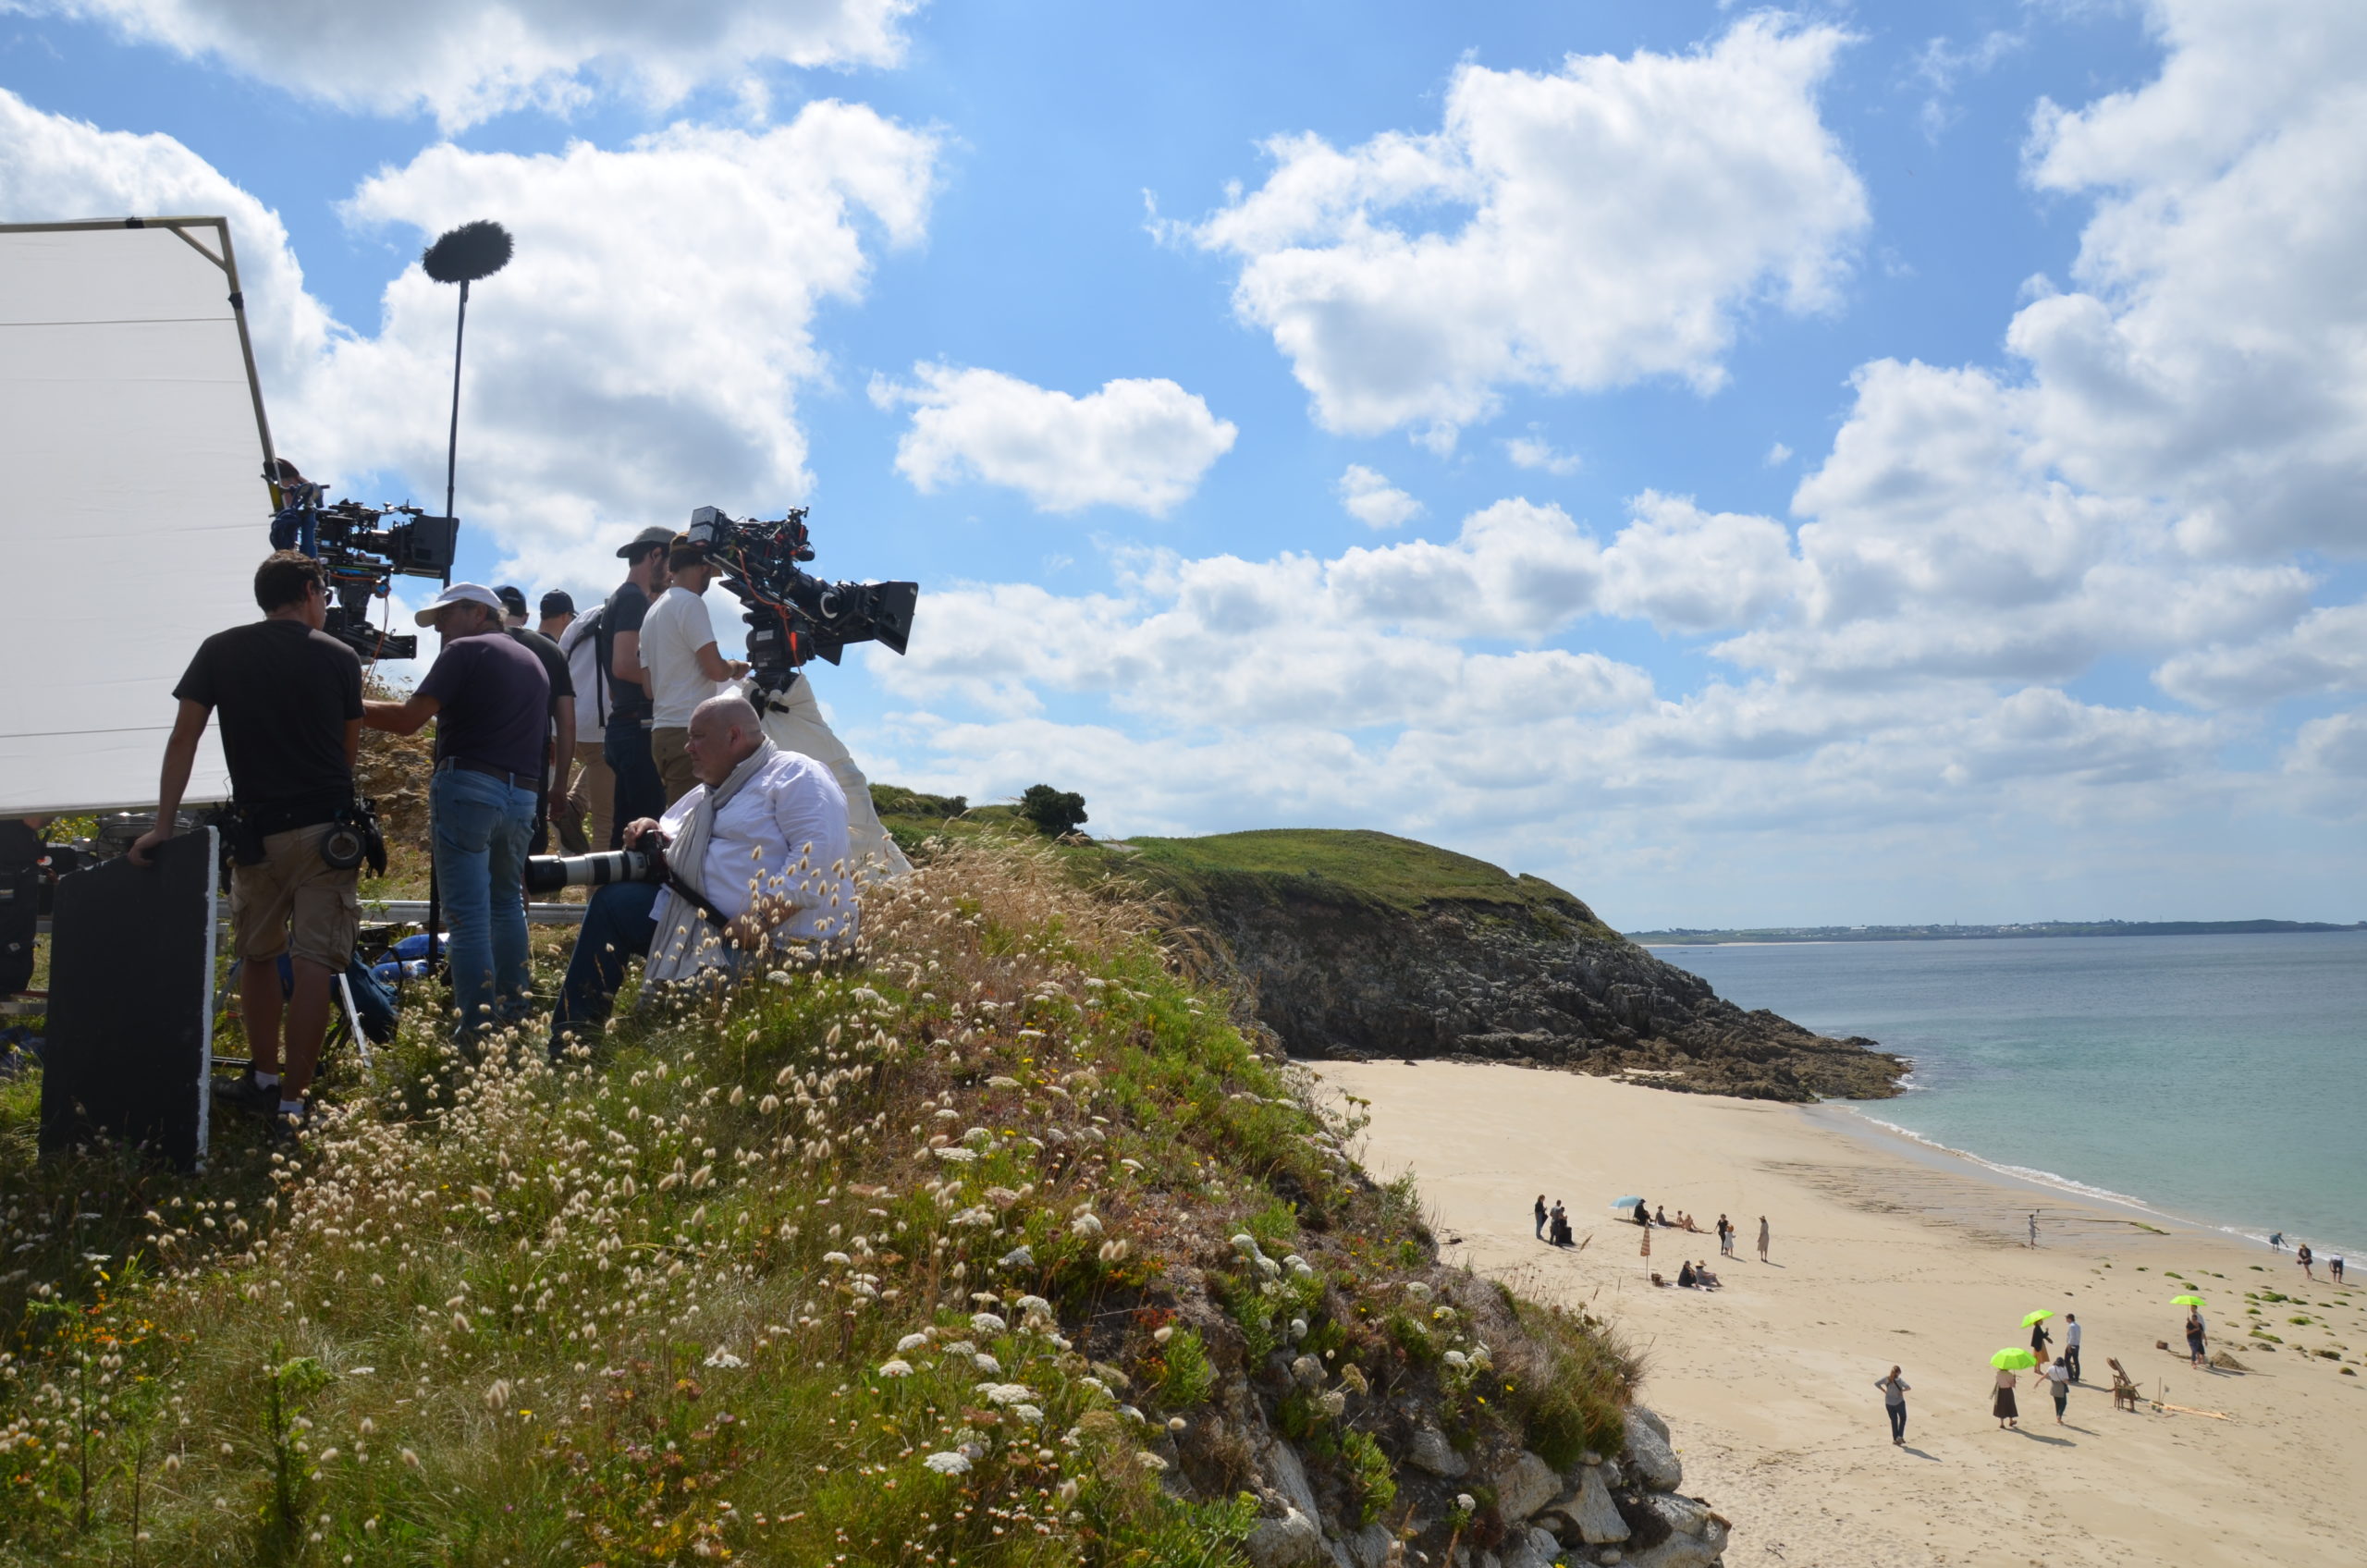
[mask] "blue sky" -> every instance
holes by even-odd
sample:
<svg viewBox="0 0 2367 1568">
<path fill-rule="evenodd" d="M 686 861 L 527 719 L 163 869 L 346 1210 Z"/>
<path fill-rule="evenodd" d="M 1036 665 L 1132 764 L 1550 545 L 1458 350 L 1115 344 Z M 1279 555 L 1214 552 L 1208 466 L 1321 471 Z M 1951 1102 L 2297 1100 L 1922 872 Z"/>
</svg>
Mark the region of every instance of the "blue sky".
<svg viewBox="0 0 2367 1568">
<path fill-rule="evenodd" d="M 1749 10 L 1710 5 L 1105 6 L 694 0 L 597 25 L 545 0 L 424 5 L 315 28 L 254 0 L 20 0 L 1 9 L 0 206 L 14 220 L 188 209 L 232 215 L 282 446 L 362 496 L 435 494 L 451 302 L 412 263 L 436 228 L 490 215 L 517 230 L 520 261 L 474 297 L 460 475 L 470 575 L 596 592 L 617 539 L 710 501 L 741 512 L 808 503 L 827 573 L 924 582 L 912 655 L 855 656 L 816 686 L 873 777 L 995 799 L 1043 778 L 1086 793 L 1096 828 L 1118 834 L 1320 824 L 1405 831 L 1562 881 L 1619 924 L 2258 915 L 2358 919 L 2367 733 L 2361 480 L 2367 477 L 2367 300 L 2359 290 L 2367 28 L 2345 4 L 1972 4 Z"/>
</svg>

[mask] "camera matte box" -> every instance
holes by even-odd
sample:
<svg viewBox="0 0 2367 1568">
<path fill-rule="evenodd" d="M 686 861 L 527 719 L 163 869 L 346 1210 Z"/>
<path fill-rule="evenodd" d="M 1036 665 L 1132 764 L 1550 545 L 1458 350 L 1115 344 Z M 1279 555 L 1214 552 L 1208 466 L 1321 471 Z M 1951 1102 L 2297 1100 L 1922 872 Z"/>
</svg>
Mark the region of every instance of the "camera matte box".
<svg viewBox="0 0 2367 1568">
<path fill-rule="evenodd" d="M 41 1148 L 48 1155 L 98 1133 L 150 1146 L 186 1171 L 197 1168 L 207 1149 L 219 856 L 216 830 L 210 827 L 166 841 L 144 868 L 124 858 L 59 878 L 54 902 L 49 1001 L 42 1100 Z"/>
</svg>

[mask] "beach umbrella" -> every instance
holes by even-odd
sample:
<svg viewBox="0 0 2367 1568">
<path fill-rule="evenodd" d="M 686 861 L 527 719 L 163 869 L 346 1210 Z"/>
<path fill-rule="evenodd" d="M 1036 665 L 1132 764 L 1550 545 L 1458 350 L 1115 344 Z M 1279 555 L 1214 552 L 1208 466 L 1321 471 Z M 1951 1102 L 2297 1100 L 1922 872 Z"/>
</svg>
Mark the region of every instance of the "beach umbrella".
<svg viewBox="0 0 2367 1568">
<path fill-rule="evenodd" d="M 2036 1366 L 2035 1354 L 2026 1348 L 2001 1349 L 1991 1357 L 1991 1364 L 1993 1367 L 2015 1370 L 2029 1369 Z"/>
<path fill-rule="evenodd" d="M 2182 1294 L 2173 1298 L 2173 1305 L 2179 1305 L 2199 1307 L 2204 1304 L 2203 1299 L 2198 1295 L 2190 1294 Z"/>
<path fill-rule="evenodd" d="M 2054 1316 L 2052 1309 L 2040 1309 L 2026 1315 L 2022 1321 L 2022 1326 L 2028 1328 Z"/>
<path fill-rule="evenodd" d="M 1626 1195 L 1613 1201 L 1610 1207 L 1615 1211 L 1631 1208 L 1642 1203 L 1643 1199 L 1637 1195 Z"/>
</svg>

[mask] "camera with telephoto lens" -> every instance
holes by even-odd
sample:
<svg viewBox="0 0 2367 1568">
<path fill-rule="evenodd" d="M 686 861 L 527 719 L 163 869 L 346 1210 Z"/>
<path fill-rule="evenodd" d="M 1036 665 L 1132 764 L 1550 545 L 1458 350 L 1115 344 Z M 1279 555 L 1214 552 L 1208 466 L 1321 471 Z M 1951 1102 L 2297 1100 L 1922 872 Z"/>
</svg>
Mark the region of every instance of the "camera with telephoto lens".
<svg viewBox="0 0 2367 1568">
<path fill-rule="evenodd" d="M 394 575 L 446 579 L 453 564 L 459 525 L 453 518 L 426 516 L 418 507 L 403 506 L 372 508 L 354 501 L 324 502 L 324 487 L 303 479 L 291 463 L 280 459 L 267 475 L 281 503 L 271 522 L 270 538 L 274 550 L 297 550 L 322 563 L 331 603 L 324 630 L 367 659 L 410 660 L 417 655 L 416 635 L 394 635 L 370 621 L 372 601 L 385 601 Z"/>
<path fill-rule="evenodd" d="M 766 694 L 785 692 L 797 678 L 798 668 L 816 655 L 838 665 L 847 644 L 875 640 L 900 655 L 906 651 L 920 586 L 912 582 L 827 582 L 808 575 L 799 564 L 814 558 L 804 508 L 792 508 L 779 520 L 734 520 L 714 506 L 694 510 L 686 536 L 718 568 L 725 587 L 742 603 L 748 631 L 746 653 L 754 686 Z"/>
<path fill-rule="evenodd" d="M 610 851 L 578 856 L 533 856 L 526 859 L 523 879 L 527 892 L 544 895 L 571 886 L 596 888 L 615 883 L 640 882 L 661 884 L 667 879 L 664 856 L 653 835 L 644 835 L 644 849 Z"/>
</svg>

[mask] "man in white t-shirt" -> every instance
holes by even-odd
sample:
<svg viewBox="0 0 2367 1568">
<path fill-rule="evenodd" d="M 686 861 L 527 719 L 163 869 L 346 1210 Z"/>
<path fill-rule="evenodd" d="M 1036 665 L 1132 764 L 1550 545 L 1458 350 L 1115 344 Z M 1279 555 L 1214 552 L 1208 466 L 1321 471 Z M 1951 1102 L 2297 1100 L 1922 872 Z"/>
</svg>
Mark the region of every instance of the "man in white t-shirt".
<svg viewBox="0 0 2367 1568">
<path fill-rule="evenodd" d="M 698 783 L 687 750 L 689 723 L 699 704 L 717 694 L 722 683 L 747 674 L 747 663 L 721 658 L 708 607 L 703 596 L 717 571 L 702 547 L 685 535 L 677 535 L 669 548 L 668 568 L 672 585 L 650 606 L 640 630 L 639 656 L 648 674 L 653 710 L 651 749 L 669 802 L 680 801 Z"/>
</svg>

